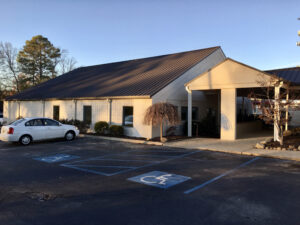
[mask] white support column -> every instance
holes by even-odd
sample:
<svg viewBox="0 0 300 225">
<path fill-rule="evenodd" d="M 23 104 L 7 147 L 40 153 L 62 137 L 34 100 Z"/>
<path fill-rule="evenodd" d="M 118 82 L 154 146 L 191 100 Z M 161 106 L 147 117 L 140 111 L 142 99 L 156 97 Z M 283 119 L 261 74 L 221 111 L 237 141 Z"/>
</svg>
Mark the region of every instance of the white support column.
<svg viewBox="0 0 300 225">
<path fill-rule="evenodd" d="M 192 91 L 187 88 L 189 87 L 186 87 L 186 89 L 188 93 L 188 136 L 191 137 L 192 137 Z"/>
<path fill-rule="evenodd" d="M 221 140 L 235 140 L 236 138 L 236 90 L 235 88 L 231 88 L 229 89 L 221 89 Z"/>
<path fill-rule="evenodd" d="M 274 119 L 274 141 L 280 141 L 278 133 L 279 133 L 278 127 L 276 125 L 276 121 L 280 119 L 279 109 L 280 93 L 280 86 L 277 86 L 274 88 L 275 90 L 274 98 L 275 102 Z"/>
<path fill-rule="evenodd" d="M 287 89 L 286 100 L 286 105 L 287 103 L 286 107 L 286 111 L 285 120 L 286 118 L 285 128 L 286 132 L 288 129 L 288 124 L 289 120 L 288 122 L 289 114 L 288 116 L 289 110 L 289 104 L 288 106 L 289 102 L 289 88 Z"/>
</svg>

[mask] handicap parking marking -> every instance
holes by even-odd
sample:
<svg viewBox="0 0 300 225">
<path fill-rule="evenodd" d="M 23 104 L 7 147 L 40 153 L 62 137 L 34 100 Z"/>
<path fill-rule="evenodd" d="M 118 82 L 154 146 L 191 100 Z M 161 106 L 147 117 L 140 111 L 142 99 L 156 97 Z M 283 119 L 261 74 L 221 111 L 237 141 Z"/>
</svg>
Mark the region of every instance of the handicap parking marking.
<svg viewBox="0 0 300 225">
<path fill-rule="evenodd" d="M 215 181 L 216 181 L 221 178 L 230 174 L 241 168 L 246 166 L 259 159 L 261 157 L 254 157 L 256 158 L 251 158 L 253 159 L 246 161 L 248 162 L 243 163 L 240 165 L 214 178 L 203 183 L 202 184 L 190 189 L 185 191 L 184 194 L 189 194 L 195 191 L 204 187 L 209 184 L 214 182 Z"/>
<path fill-rule="evenodd" d="M 54 154 L 56 155 L 52 155 L 41 157 L 36 157 L 32 159 L 48 163 L 54 163 L 59 162 L 66 161 L 74 159 L 76 159 L 80 158 L 79 156 L 64 154 Z"/>
<path fill-rule="evenodd" d="M 152 186 L 160 188 L 166 189 L 173 186 L 181 183 L 191 179 L 190 177 L 174 174 L 158 171 L 153 171 L 148 173 L 147 173 L 130 178 L 128 178 L 128 180 L 143 184 Z"/>
</svg>

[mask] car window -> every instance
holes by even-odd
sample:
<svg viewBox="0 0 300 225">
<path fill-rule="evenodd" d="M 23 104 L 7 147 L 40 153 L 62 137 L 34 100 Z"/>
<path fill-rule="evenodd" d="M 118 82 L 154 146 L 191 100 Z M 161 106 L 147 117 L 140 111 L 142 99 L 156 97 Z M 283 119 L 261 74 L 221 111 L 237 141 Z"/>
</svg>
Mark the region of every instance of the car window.
<svg viewBox="0 0 300 225">
<path fill-rule="evenodd" d="M 23 122 L 25 119 L 20 119 L 18 120 L 17 120 L 9 124 L 9 125 L 16 126 Z"/>
<path fill-rule="evenodd" d="M 25 126 L 44 126 L 42 119 L 33 119 L 35 120 L 31 120 L 25 123 Z"/>
<path fill-rule="evenodd" d="M 49 119 L 44 119 L 44 125 L 47 126 L 59 126 L 59 123 L 56 121 Z"/>
<path fill-rule="evenodd" d="M 0 118 L 3 118 L 3 115 L 0 114 Z"/>
</svg>

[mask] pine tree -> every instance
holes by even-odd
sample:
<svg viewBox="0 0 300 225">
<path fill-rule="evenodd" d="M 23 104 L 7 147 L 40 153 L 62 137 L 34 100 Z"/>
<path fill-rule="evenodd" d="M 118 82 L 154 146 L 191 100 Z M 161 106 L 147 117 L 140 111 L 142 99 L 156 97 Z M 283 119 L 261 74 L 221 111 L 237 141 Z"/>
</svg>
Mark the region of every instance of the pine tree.
<svg viewBox="0 0 300 225">
<path fill-rule="evenodd" d="M 27 40 L 25 45 L 21 51 L 19 51 L 18 55 L 17 60 L 20 66 L 20 71 L 26 74 L 27 78 L 33 86 L 49 79 L 55 76 L 55 69 L 57 62 L 61 56 L 61 49 L 54 47 L 52 43 L 45 37 L 38 35 L 31 38 L 31 40 Z"/>
</svg>

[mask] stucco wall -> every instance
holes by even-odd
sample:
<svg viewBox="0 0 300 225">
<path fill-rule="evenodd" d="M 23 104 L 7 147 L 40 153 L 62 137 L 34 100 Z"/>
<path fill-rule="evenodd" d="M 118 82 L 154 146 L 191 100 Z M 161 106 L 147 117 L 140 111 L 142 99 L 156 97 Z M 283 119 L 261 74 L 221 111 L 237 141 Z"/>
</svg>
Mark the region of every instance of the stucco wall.
<svg viewBox="0 0 300 225">
<path fill-rule="evenodd" d="M 238 88 L 248 88 L 261 87 L 261 84 L 257 81 L 266 81 L 270 80 L 270 76 L 264 74 L 260 71 L 256 69 L 240 63 L 230 59 L 228 59 L 217 66 L 206 72 L 202 74 L 192 81 L 187 84 L 190 90 L 211 90 L 215 89 Z"/>
</svg>

